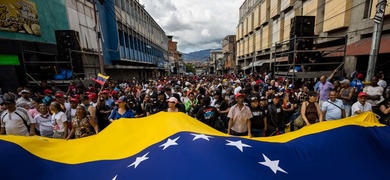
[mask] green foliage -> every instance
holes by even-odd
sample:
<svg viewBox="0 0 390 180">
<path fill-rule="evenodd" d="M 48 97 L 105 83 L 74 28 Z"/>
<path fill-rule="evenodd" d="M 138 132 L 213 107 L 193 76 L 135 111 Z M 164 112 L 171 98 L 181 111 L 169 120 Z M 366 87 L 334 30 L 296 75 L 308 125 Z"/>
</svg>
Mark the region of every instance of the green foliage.
<svg viewBox="0 0 390 180">
<path fill-rule="evenodd" d="M 195 74 L 196 71 L 192 63 L 187 63 L 185 64 L 186 68 L 186 72 L 191 72 Z"/>
</svg>

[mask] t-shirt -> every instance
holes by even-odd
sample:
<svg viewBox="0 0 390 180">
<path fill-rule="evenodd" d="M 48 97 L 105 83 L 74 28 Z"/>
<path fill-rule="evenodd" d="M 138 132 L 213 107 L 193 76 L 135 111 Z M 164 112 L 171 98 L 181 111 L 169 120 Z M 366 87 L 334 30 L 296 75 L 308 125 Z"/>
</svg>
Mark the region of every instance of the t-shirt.
<svg viewBox="0 0 390 180">
<path fill-rule="evenodd" d="M 26 125 L 24 121 L 27 121 L 28 126 L 31 123 L 35 123 L 35 121 L 27 111 L 27 110 L 18 107 L 15 111 L 11 112 L 7 110 L 4 111 L 1 115 L 1 127 L 4 127 L 6 131 L 7 135 L 20 135 L 25 136 L 29 135 L 29 130 Z"/>
<path fill-rule="evenodd" d="M 250 107 L 252 114 L 253 117 L 250 119 L 251 123 L 251 128 L 254 129 L 264 129 L 264 118 L 266 117 L 266 113 L 265 113 L 264 109 L 263 109 L 259 107 L 256 108 Z"/>
<path fill-rule="evenodd" d="M 41 136 L 48 137 L 52 137 L 53 135 L 53 126 L 51 120 L 51 115 L 47 114 L 48 115 L 37 114 L 34 119 L 36 122 L 36 129 L 39 130 Z"/>
<path fill-rule="evenodd" d="M 61 111 L 60 111 L 57 113 L 52 115 L 51 122 L 53 126 L 53 132 L 64 132 L 65 130 L 65 128 L 63 124 L 65 122 L 67 122 L 67 118 L 65 113 Z"/>
<path fill-rule="evenodd" d="M 210 107 L 204 107 L 200 108 L 196 115 L 196 118 L 206 124 L 212 127 L 214 126 L 214 124 L 218 117 L 218 112 L 216 108 L 214 107 L 208 106 Z"/>
<path fill-rule="evenodd" d="M 336 99 L 335 102 L 332 101 L 333 104 L 330 103 L 330 100 L 326 101 L 322 104 L 321 110 L 326 112 L 324 119 L 325 117 L 325 120 L 337 120 L 342 118 L 342 110 L 340 109 L 345 109 L 342 101 L 338 99 Z M 341 108 L 338 108 L 339 107 Z"/>
</svg>

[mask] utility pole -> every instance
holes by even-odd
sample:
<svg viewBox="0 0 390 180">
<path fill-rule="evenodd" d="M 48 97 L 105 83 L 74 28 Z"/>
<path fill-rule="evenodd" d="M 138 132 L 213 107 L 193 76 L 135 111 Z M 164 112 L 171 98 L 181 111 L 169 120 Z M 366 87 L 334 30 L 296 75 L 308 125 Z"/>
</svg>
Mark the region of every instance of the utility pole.
<svg viewBox="0 0 390 180">
<path fill-rule="evenodd" d="M 101 32 L 98 30 L 100 29 L 99 27 L 97 13 L 97 7 L 96 9 L 97 4 L 97 0 L 95 0 L 94 3 L 94 15 L 95 25 L 94 29 L 96 34 L 97 43 L 97 47 L 99 62 L 100 72 L 101 74 L 105 74 L 104 61 L 101 51 L 101 42 L 100 40 L 101 36 Z"/>
<path fill-rule="evenodd" d="M 374 75 L 376 66 L 377 58 L 380 46 L 382 27 L 383 29 L 383 20 L 385 9 L 387 2 L 386 0 L 379 0 L 377 5 L 376 6 L 377 10 L 374 19 L 374 29 L 373 33 L 372 42 L 369 59 L 367 73 L 365 81 L 369 83 Z"/>
</svg>

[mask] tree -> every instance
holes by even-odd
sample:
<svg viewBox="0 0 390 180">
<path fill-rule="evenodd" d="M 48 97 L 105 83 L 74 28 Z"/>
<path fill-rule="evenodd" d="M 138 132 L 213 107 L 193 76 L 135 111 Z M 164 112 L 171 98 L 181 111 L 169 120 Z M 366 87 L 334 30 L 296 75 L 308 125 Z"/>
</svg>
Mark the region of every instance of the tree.
<svg viewBox="0 0 390 180">
<path fill-rule="evenodd" d="M 186 68 L 186 72 L 191 72 L 195 74 L 196 71 L 192 63 L 185 63 Z"/>
</svg>

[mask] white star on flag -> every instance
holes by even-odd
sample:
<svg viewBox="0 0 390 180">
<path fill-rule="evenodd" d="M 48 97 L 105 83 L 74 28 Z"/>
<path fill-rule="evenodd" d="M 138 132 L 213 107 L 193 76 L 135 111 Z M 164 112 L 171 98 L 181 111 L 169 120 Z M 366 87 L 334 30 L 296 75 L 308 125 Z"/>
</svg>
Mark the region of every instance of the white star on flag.
<svg viewBox="0 0 390 180">
<path fill-rule="evenodd" d="M 251 147 L 250 145 L 244 144 L 240 141 L 242 140 L 236 141 L 225 140 L 229 142 L 230 143 L 225 144 L 231 146 L 236 146 L 242 153 L 243 151 L 243 147 Z"/>
<path fill-rule="evenodd" d="M 180 136 L 175 139 L 173 140 L 172 141 L 169 137 L 167 141 L 167 142 L 159 146 L 159 147 L 163 147 L 163 151 L 164 150 L 170 146 L 175 145 L 179 145 L 175 142 L 180 138 Z"/>
<path fill-rule="evenodd" d="M 208 141 L 210 140 L 208 139 L 213 137 L 202 134 L 190 134 L 196 137 L 193 138 L 193 142 L 194 141 L 198 139 L 203 139 Z"/>
<path fill-rule="evenodd" d="M 276 174 L 278 170 L 279 171 L 280 171 L 284 173 L 289 174 L 286 171 L 279 167 L 279 160 L 277 160 L 271 161 L 266 155 L 262 154 L 265 160 L 265 162 L 260 162 L 258 163 L 268 167 Z"/>
<path fill-rule="evenodd" d="M 149 152 L 147 153 L 141 157 L 137 157 L 135 161 L 136 162 L 134 162 L 128 166 L 127 165 L 128 168 L 132 166 L 134 166 L 134 169 L 142 162 L 148 159 L 149 159 L 149 157 L 145 157 L 149 154 Z"/>
</svg>

